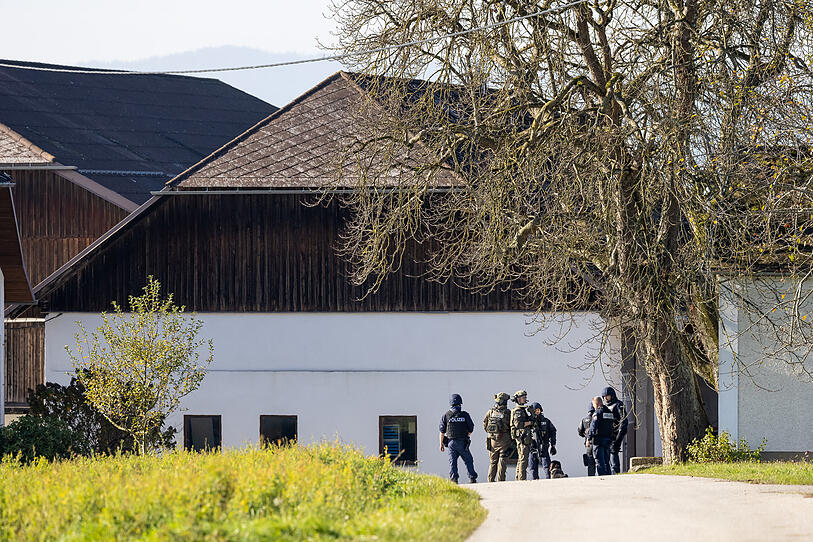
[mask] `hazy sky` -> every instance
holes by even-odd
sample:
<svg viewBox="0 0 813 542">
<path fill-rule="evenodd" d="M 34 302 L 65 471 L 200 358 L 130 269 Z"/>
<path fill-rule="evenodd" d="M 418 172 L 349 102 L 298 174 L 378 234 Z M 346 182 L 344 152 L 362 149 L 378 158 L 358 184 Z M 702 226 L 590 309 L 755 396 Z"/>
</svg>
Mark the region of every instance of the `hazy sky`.
<svg viewBox="0 0 813 542">
<path fill-rule="evenodd" d="M 329 42 L 332 23 L 325 18 L 330 0 L 130 0 L 0 0 L 3 18 L 2 44 L 0 48 L 0 58 L 39 61 L 67 64 L 86 63 L 90 61 L 129 61 L 210 47 L 229 45 L 248 47 L 270 52 L 293 52 L 319 54 L 316 37 Z"/>
</svg>

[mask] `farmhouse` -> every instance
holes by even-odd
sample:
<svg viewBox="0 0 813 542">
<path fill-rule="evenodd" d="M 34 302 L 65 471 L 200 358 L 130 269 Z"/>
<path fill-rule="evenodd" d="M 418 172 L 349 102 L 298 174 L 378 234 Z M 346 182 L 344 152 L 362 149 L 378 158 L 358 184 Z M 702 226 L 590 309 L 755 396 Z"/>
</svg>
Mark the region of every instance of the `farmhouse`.
<svg viewBox="0 0 813 542">
<path fill-rule="evenodd" d="M 487 458 L 480 420 L 498 392 L 528 389 L 530 399 L 539 401 L 560 432 L 559 450 L 566 472 L 582 475 L 582 443 L 574 431 L 595 392 L 608 382 L 621 390 L 620 367 L 610 362 L 600 370 L 591 363 L 598 349 L 593 327 L 601 316 L 587 312 L 557 317 L 560 326 L 572 327 L 562 343 L 549 344 L 562 328 L 556 325 L 536 334 L 522 305 L 508 290 L 479 295 L 449 283 L 431 282 L 425 278 L 426 247 L 412 246 L 400 270 L 389 277 L 375 295 L 349 283 L 350 267 L 334 250 L 349 210 L 334 202 L 314 205 L 313 189 L 324 188 L 334 176 L 334 160 L 342 137 L 353 130 L 352 113 L 366 94 L 352 76 L 340 71 L 178 176 L 116 226 L 75 256 L 35 289 L 46 317 L 46 380 L 67 383 L 72 369 L 64 346 L 73 344 L 77 320 L 94 329 L 112 300 L 125 304 L 129 294 L 138 293 L 151 274 L 182 304 L 204 321 L 203 334 L 215 342 L 215 359 L 201 388 L 184 399 L 184 410 L 168 420 L 181 431 L 185 447 L 195 449 L 207 445 L 238 446 L 263 439 L 339 440 L 355 443 L 369 453 L 393 452 L 404 462 L 438 474 L 447 472 L 447 458 L 437 450 L 438 423 L 451 393 L 461 393 L 465 407 L 478 422 L 472 445 L 480 475 L 485 477 Z"/>
<path fill-rule="evenodd" d="M 107 75 L 100 70 L 2 60 L 0 70 L 0 169 L 14 178 L 13 198 L 17 209 L 23 255 L 32 285 L 39 283 L 143 203 L 168 180 L 273 112 L 277 108 L 214 79 L 156 75 Z M 5 321 L 5 333 L 8 346 L 6 400 L 12 412 L 24 411 L 27 390 L 43 382 L 43 315 L 35 308 Z"/>
<path fill-rule="evenodd" d="M 28 304 L 34 301 L 23 258 L 11 189 L 13 185 L 11 178 L 7 174 L 0 173 L 0 306 L 4 306 L 6 302 Z M 4 341 L 0 341 L 0 391 L 4 386 Z M 0 426 L 4 425 L 5 421 L 4 412 L 4 395 L 0 392 Z"/>
</svg>

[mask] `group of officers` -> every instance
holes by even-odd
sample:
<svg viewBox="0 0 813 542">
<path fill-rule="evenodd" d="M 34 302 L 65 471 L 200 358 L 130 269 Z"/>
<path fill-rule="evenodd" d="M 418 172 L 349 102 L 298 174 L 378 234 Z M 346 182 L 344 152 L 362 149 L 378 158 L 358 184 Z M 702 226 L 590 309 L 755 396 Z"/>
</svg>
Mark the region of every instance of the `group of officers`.
<svg viewBox="0 0 813 542">
<path fill-rule="evenodd" d="M 526 480 L 529 463 L 533 480 L 540 479 L 540 465 L 543 478 L 551 478 L 551 456 L 556 454 L 556 428 L 550 420 L 544 416 L 541 405 L 537 402 L 529 403 L 526 390 L 519 390 L 512 397 L 503 392 L 495 394 L 495 405 L 486 412 L 482 425 L 487 435 L 486 445 L 490 460 L 488 482 L 504 481 L 509 457 L 514 447 L 517 451 L 516 480 Z M 601 395 L 593 398 L 588 414 L 578 425 L 578 435 L 584 438 L 585 450 L 583 461 L 589 476 L 616 474 L 621 472 L 620 453 L 622 444 L 627 431 L 628 422 L 624 406 L 612 387 L 605 387 Z M 440 424 L 440 452 L 448 450 L 450 466 L 450 479 L 457 484 L 459 478 L 458 458 L 463 460 L 471 483 L 476 483 L 477 477 L 470 448 L 474 423 L 469 413 L 462 409 L 462 397 L 458 394 L 452 394 L 450 401 L 451 408 L 442 416 Z M 517 404 L 512 410 L 508 409 L 508 399 Z M 554 478 L 557 472 L 564 476 L 560 469 L 554 469 Z"/>
</svg>

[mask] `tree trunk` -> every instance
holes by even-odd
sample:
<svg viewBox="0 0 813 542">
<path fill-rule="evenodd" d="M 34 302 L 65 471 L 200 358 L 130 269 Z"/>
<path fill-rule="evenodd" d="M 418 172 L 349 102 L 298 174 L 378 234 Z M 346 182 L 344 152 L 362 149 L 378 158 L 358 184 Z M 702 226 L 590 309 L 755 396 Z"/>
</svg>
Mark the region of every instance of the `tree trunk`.
<svg viewBox="0 0 813 542">
<path fill-rule="evenodd" d="M 682 355 L 680 344 L 673 327 L 667 322 L 641 322 L 639 330 L 643 342 L 646 366 L 654 388 L 654 405 L 661 436 L 664 464 L 679 462 L 686 460 L 686 446 L 694 439 L 702 436 L 708 423 L 696 377 L 689 360 Z"/>
</svg>

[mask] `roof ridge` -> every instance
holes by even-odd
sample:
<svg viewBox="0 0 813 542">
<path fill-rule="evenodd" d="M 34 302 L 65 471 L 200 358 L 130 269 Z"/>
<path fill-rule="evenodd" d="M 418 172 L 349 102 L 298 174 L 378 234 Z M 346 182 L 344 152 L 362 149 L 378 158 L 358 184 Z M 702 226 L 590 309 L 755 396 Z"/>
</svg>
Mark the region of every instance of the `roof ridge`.
<svg viewBox="0 0 813 542">
<path fill-rule="evenodd" d="M 339 70 L 316 85 L 295 98 L 290 102 L 231 140 L 220 147 L 171 179 L 166 184 L 163 190 L 175 187 L 193 173 L 220 156 L 225 152 L 238 144 L 261 128 L 289 111 L 296 105 L 300 103 L 338 78 L 343 77 L 344 71 Z"/>
</svg>

